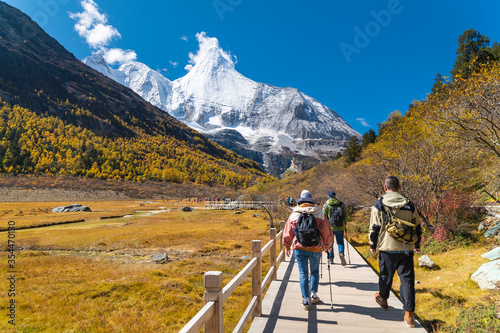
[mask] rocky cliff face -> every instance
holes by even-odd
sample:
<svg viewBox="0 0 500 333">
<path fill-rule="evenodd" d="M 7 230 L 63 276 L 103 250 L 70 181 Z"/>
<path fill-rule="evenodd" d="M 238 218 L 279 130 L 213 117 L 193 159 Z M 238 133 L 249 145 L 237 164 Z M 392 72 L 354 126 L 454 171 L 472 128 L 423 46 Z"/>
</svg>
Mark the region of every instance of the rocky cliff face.
<svg viewBox="0 0 500 333">
<path fill-rule="evenodd" d="M 207 135 L 219 144 L 259 163 L 272 175 L 278 175 L 286 171 L 293 162 L 295 168 L 308 167 L 331 158 L 346 145 L 351 136 L 360 134 L 355 131 L 335 112 L 314 99 L 293 88 L 281 88 L 253 81 L 236 71 L 233 60 L 217 45 L 205 52 L 185 76 L 173 81 L 168 80 L 159 73 L 138 62 L 127 63 L 114 70 L 106 65 L 101 55 L 96 54 L 83 60 L 84 63 L 130 88 L 154 105 L 164 110 L 189 126 Z"/>
</svg>

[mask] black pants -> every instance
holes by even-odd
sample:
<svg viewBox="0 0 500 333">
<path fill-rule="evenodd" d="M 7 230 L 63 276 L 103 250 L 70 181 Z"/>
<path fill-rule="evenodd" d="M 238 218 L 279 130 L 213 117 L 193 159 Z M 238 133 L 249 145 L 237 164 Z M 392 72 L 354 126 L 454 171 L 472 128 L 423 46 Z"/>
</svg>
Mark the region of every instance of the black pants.
<svg viewBox="0 0 500 333">
<path fill-rule="evenodd" d="M 400 295 L 404 310 L 414 312 L 415 308 L 415 276 L 413 262 L 413 252 L 409 252 L 407 256 L 405 253 L 395 253 L 379 252 L 379 259 L 380 274 L 379 279 L 379 292 L 381 297 L 385 299 L 389 298 L 391 288 L 395 271 L 397 270 L 401 282 L 400 289 Z"/>
</svg>

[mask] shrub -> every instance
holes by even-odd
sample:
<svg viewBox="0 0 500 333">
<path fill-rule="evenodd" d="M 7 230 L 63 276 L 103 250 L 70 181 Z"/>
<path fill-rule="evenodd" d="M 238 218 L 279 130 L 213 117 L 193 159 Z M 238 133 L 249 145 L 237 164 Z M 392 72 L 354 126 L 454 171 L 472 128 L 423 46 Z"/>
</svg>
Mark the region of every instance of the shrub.
<svg viewBox="0 0 500 333">
<path fill-rule="evenodd" d="M 496 315 L 496 306 L 493 304 L 485 305 L 487 304 L 478 304 L 478 305 L 462 310 L 456 320 L 456 326 L 450 331 L 455 333 L 462 332 L 500 332 L 500 321 Z"/>
<path fill-rule="evenodd" d="M 440 203 L 435 205 L 435 210 L 439 207 L 439 219 L 436 223 L 432 236 L 435 240 L 440 241 L 455 239 L 465 239 L 473 237 L 472 232 L 477 226 L 484 214 L 484 209 L 481 207 L 474 206 L 472 194 L 457 190 L 449 193 L 442 199 Z"/>
<path fill-rule="evenodd" d="M 422 248 L 422 254 L 433 254 L 431 255 L 442 253 L 447 251 L 448 249 L 447 242 L 439 241 L 433 238 L 429 238 L 424 244 Z"/>
</svg>

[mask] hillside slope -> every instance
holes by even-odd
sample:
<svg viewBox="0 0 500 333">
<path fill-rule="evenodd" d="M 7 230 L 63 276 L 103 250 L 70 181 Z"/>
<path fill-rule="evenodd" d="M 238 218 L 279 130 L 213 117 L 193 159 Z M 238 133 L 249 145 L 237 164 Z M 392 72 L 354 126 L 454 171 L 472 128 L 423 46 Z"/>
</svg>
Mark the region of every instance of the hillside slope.
<svg viewBox="0 0 500 333">
<path fill-rule="evenodd" d="M 67 142 L 80 140 L 86 146 L 104 142 L 111 156 L 118 156 L 128 149 L 133 151 L 141 163 L 133 165 L 135 160 L 123 157 L 120 161 L 124 163 L 121 173 L 125 173 L 127 166 L 135 170 L 130 178 L 137 180 L 146 178 L 157 179 L 138 164 L 156 161 L 156 173 L 168 168 L 175 169 L 185 174 L 181 181 L 197 181 L 205 183 L 229 182 L 227 178 L 240 179 L 240 184 L 264 175 L 257 163 L 244 159 L 221 147 L 144 100 L 131 90 L 90 68 L 77 59 L 44 31 L 26 15 L 5 3 L 0 1 L 0 81 L 0 98 L 3 102 L 1 133 L 0 157 L 4 171 L 17 173 L 44 172 L 59 172 L 74 173 L 64 167 L 62 162 L 79 155 L 78 150 Z M 77 173 L 87 175 L 95 161 L 102 175 L 103 163 L 111 158 L 96 148 L 97 152 L 91 157 L 92 162 L 85 162 Z M 35 168 L 43 154 L 50 156 L 47 167 Z M 18 152 L 13 164 L 9 161 L 5 162 L 5 156 L 9 150 Z M 66 129 L 63 134 L 63 141 L 56 144 L 47 138 L 53 136 L 61 140 L 61 128 Z M 189 160 L 179 169 L 177 165 L 181 158 Z M 103 177 L 112 177 L 115 166 L 108 171 Z M 44 149 L 38 140 L 48 140 L 49 144 Z M 206 165 L 210 168 L 201 175 L 196 170 L 203 170 Z M 87 131 L 83 137 L 75 133 Z M 19 119 L 23 121 L 22 126 L 17 126 Z M 159 177 L 160 180 L 173 180 L 168 178 Z M 46 123 L 51 124 L 45 132 Z M 32 142 L 32 147 L 25 143 Z"/>
</svg>

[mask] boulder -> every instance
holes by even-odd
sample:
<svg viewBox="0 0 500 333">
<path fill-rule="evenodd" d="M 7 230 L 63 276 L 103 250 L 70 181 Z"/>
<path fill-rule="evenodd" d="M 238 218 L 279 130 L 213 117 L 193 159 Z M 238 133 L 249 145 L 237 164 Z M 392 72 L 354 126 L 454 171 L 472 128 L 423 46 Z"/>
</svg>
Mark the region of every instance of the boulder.
<svg viewBox="0 0 500 333">
<path fill-rule="evenodd" d="M 421 267 L 433 268 L 435 265 L 434 261 L 427 255 L 422 255 L 418 260 L 420 268 Z"/>
<path fill-rule="evenodd" d="M 180 211 L 189 212 L 193 211 L 194 210 L 190 207 L 186 206 L 182 208 L 181 207 Z"/>
<path fill-rule="evenodd" d="M 500 247 L 498 247 L 482 255 L 481 256 L 488 259 L 493 261 L 494 260 L 500 259 Z"/>
<path fill-rule="evenodd" d="M 53 213 L 72 212 L 77 212 L 84 211 L 91 212 L 91 210 L 89 207 L 76 203 L 78 204 L 73 204 L 65 206 L 57 207 L 53 209 L 52 210 Z"/>
<path fill-rule="evenodd" d="M 500 224 L 498 224 L 491 228 L 490 228 L 485 232 L 484 237 L 492 237 L 500 233 Z"/>
<path fill-rule="evenodd" d="M 165 253 L 160 253 L 153 255 L 152 261 L 158 264 L 164 264 L 168 262 L 168 255 Z"/>
<path fill-rule="evenodd" d="M 491 262 L 484 264 L 475 272 L 471 276 L 472 280 L 478 283 L 479 287 L 483 290 L 490 289 L 498 289 L 498 285 L 500 285 L 500 260 L 496 260 Z"/>
</svg>

